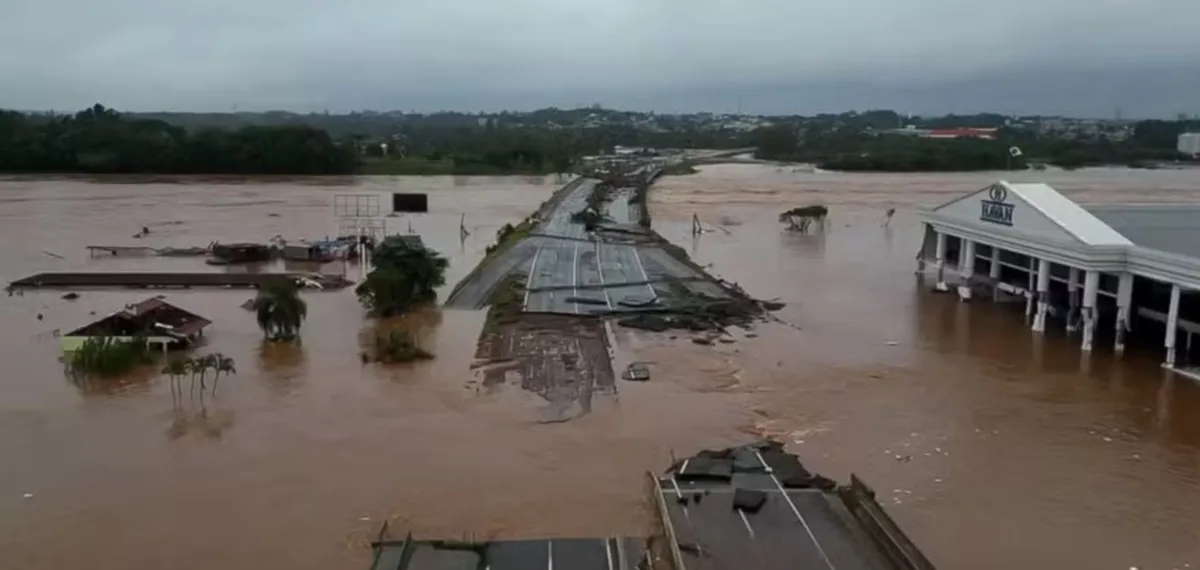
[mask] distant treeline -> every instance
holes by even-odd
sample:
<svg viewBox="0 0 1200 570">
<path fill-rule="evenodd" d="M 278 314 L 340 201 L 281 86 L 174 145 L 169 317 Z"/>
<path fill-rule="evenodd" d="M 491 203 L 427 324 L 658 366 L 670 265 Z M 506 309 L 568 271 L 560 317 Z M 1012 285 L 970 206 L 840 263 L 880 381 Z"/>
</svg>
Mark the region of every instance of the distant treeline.
<svg viewBox="0 0 1200 570">
<path fill-rule="evenodd" d="M 301 125 L 277 126 L 251 126 L 230 130 L 206 128 L 192 131 L 157 120 L 128 118 L 99 104 L 70 116 L 32 116 L 17 112 L 0 110 L 0 171 L 36 173 L 138 173 L 171 174 L 343 174 L 355 171 L 358 161 L 354 148 L 337 144 L 325 131 Z"/>
<path fill-rule="evenodd" d="M 1069 169 L 1089 166 L 1120 165 L 1135 167 L 1153 167 L 1156 163 L 1192 159 L 1176 152 L 1177 134 L 1200 128 L 1200 123 L 1184 121 L 1140 121 L 1120 140 L 1106 135 L 1087 138 L 1069 138 L 1053 134 L 1041 134 L 1029 128 L 1000 127 L 994 140 L 976 138 L 930 139 L 908 134 L 899 134 L 868 124 L 847 124 L 844 115 L 838 122 L 782 122 L 759 130 L 755 142 L 757 158 L 812 163 L 827 170 L 893 172 L 1005 170 L 1051 165 Z M 973 119 L 953 116 L 922 124 L 926 128 L 975 126 L 982 127 L 1003 124 L 1003 117 L 987 115 Z M 890 116 L 879 122 L 883 125 L 896 124 Z M 1020 153 L 1010 152 L 1014 146 Z"/>
<path fill-rule="evenodd" d="M 602 153 L 616 145 L 709 148 L 745 146 L 750 134 L 708 133 L 681 124 L 679 132 L 649 132 L 621 124 L 575 129 L 552 126 L 552 119 L 569 120 L 553 109 L 536 114 L 501 114 L 485 118 L 459 113 L 399 116 L 369 114 L 335 115 L 276 113 L 253 114 L 121 113 L 98 104 L 73 115 L 33 114 L 0 110 L 0 172 L 19 173 L 280 174 L 297 175 L 344 174 L 543 174 L 570 172 L 581 156 Z"/>
</svg>

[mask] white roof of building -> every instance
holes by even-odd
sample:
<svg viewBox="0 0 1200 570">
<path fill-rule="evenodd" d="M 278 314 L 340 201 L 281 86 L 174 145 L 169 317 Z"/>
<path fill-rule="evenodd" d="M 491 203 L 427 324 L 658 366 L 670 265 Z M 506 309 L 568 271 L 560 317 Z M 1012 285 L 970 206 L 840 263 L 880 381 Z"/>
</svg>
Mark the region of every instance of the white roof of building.
<svg viewBox="0 0 1200 570">
<path fill-rule="evenodd" d="M 1008 188 L 1009 192 L 1017 196 L 1085 244 L 1092 245 L 1133 245 L 1131 241 L 1094 215 L 1050 186 L 1040 183 L 1021 183 L 1013 184 L 1002 180 L 999 184 Z"/>
</svg>

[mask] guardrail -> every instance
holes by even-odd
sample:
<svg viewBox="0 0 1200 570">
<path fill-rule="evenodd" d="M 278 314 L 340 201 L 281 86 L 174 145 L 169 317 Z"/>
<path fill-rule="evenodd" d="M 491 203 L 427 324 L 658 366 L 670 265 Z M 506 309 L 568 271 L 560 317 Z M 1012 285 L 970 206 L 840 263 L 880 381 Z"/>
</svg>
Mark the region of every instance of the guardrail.
<svg viewBox="0 0 1200 570">
<path fill-rule="evenodd" d="M 885 553 L 894 566 L 901 570 L 935 570 L 933 565 L 882 508 L 876 500 L 874 491 L 852 473 L 850 484 L 839 487 L 837 492 L 842 501 L 876 543 Z"/>
<path fill-rule="evenodd" d="M 664 496 L 663 488 L 657 476 L 650 472 L 646 472 L 652 484 L 657 510 L 663 529 L 665 537 L 669 545 L 673 566 L 673 570 L 686 570 L 679 544 Z"/>
</svg>

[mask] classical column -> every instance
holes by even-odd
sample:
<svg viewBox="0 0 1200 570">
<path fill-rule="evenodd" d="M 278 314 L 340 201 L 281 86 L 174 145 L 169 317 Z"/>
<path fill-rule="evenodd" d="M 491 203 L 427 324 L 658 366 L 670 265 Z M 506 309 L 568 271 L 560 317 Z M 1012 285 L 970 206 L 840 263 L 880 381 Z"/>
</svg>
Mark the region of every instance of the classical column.
<svg viewBox="0 0 1200 570">
<path fill-rule="evenodd" d="M 963 239 L 960 251 L 960 259 L 959 268 L 960 278 L 958 292 L 961 300 L 966 301 L 970 300 L 972 293 L 972 282 L 974 274 L 975 250 L 975 242 L 971 240 Z"/>
<path fill-rule="evenodd" d="M 1125 346 L 1125 337 L 1129 327 L 1131 306 L 1131 300 L 1134 276 L 1130 273 L 1121 273 L 1119 279 L 1117 298 L 1117 316 L 1115 326 L 1115 342 L 1114 349 L 1117 354 L 1123 353 Z"/>
<path fill-rule="evenodd" d="M 1038 260 L 1030 256 L 1028 271 L 1028 280 L 1026 290 L 1026 317 L 1033 315 L 1034 303 L 1034 291 L 1036 290 L 1037 270 Z"/>
<path fill-rule="evenodd" d="M 937 232 L 936 237 L 936 248 L 935 252 L 936 270 L 936 290 L 941 291 L 947 291 L 948 289 L 944 279 L 945 267 L 945 261 L 947 245 L 947 237 L 945 233 L 941 232 Z"/>
<path fill-rule="evenodd" d="M 1163 366 L 1169 368 L 1173 368 L 1175 364 L 1176 354 L 1176 336 L 1178 324 L 1178 318 L 1181 290 L 1178 285 L 1172 284 L 1171 294 L 1166 326 L 1165 346 L 1167 350 L 1166 359 Z"/>
<path fill-rule="evenodd" d="M 1078 325 L 1080 302 L 1080 269 L 1071 266 L 1069 269 L 1068 290 L 1069 294 L 1069 309 L 1066 321 L 1066 331 L 1072 332 L 1078 329 Z"/>
<path fill-rule="evenodd" d="M 994 302 L 998 301 L 1000 290 L 999 286 L 1001 275 L 1001 261 L 1000 248 L 993 245 L 991 252 L 991 258 L 989 266 L 989 279 L 992 285 L 993 299 Z"/>
<path fill-rule="evenodd" d="M 920 276 L 924 274 L 926 266 L 926 262 L 925 258 L 926 254 L 925 241 L 925 236 L 927 236 L 929 231 L 934 231 L 936 234 L 936 230 L 933 230 L 932 226 L 928 224 L 923 224 L 924 230 L 922 234 L 922 245 L 916 259 L 917 263 L 916 275 Z"/>
<path fill-rule="evenodd" d="M 1038 262 L 1036 289 L 1036 297 L 1037 311 L 1033 322 L 1032 329 L 1037 332 L 1044 332 L 1048 310 L 1050 275 L 1050 261 L 1041 258 Z"/>
<path fill-rule="evenodd" d="M 1089 270 L 1085 272 L 1082 308 L 1083 331 L 1082 350 L 1087 352 L 1092 351 L 1096 317 L 1096 306 L 1100 273 L 1094 270 Z"/>
</svg>

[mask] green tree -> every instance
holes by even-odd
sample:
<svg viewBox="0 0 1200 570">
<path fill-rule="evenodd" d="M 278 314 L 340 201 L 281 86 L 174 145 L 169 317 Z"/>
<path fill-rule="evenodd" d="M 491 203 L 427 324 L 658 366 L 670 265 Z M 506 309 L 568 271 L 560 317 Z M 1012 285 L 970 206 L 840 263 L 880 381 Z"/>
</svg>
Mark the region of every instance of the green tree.
<svg viewBox="0 0 1200 570">
<path fill-rule="evenodd" d="M 794 125 L 785 123 L 771 126 L 759 130 L 757 138 L 757 149 L 756 156 L 765 159 L 777 159 L 784 160 L 794 158 L 798 152 L 799 142 Z"/>
<path fill-rule="evenodd" d="M 267 281 L 259 290 L 252 307 L 255 312 L 258 325 L 263 332 L 266 339 L 273 341 L 284 341 L 296 339 L 307 314 L 307 305 L 299 295 L 299 288 L 293 280 L 288 278 L 281 278 Z"/>
<path fill-rule="evenodd" d="M 436 301 L 436 288 L 445 284 L 445 274 L 450 262 L 436 252 L 419 243 L 413 243 L 399 236 L 393 236 L 384 239 L 375 249 L 372 260 L 374 268 L 356 289 L 360 302 L 377 317 L 388 317 L 404 313 L 416 306 Z"/>
</svg>

